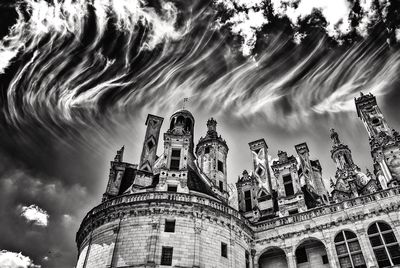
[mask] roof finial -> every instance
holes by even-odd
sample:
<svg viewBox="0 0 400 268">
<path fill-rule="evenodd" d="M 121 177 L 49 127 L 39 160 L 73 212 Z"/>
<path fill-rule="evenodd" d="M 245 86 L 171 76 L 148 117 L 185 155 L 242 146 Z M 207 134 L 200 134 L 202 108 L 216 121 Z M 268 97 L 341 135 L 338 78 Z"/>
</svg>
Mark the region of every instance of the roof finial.
<svg viewBox="0 0 400 268">
<path fill-rule="evenodd" d="M 330 131 L 331 133 L 330 137 L 333 141 L 334 145 L 340 144 L 340 140 L 337 132 L 332 128 Z"/>
<path fill-rule="evenodd" d="M 182 109 L 183 111 L 185 108 L 185 103 L 189 101 L 189 98 L 185 97 L 187 98 L 183 98 Z"/>
</svg>

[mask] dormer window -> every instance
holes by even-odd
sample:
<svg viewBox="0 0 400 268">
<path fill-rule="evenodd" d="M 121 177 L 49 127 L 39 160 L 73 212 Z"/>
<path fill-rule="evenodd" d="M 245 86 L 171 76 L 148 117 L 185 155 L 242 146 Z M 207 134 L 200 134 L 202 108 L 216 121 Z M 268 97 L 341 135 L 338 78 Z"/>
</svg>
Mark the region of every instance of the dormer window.
<svg viewBox="0 0 400 268">
<path fill-rule="evenodd" d="M 292 180 L 292 178 L 290 174 L 283 176 L 283 182 L 285 190 L 285 192 L 287 197 L 294 195 L 294 190 Z"/>
</svg>

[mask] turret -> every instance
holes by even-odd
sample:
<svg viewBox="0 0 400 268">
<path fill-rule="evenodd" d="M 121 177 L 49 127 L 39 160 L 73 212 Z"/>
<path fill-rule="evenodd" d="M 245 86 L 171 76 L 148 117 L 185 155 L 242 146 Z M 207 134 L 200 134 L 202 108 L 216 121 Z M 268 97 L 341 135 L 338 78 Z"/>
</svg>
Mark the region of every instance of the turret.
<svg viewBox="0 0 400 268">
<path fill-rule="evenodd" d="M 194 169 L 189 167 L 193 164 L 194 157 L 193 152 L 193 141 L 194 119 L 193 115 L 189 111 L 181 109 L 175 112 L 170 118 L 170 126 L 166 133 L 164 133 L 164 152 L 159 164 L 161 167 L 160 169 L 159 182 L 157 186 L 157 190 L 162 191 L 169 191 L 189 193 L 188 182 L 189 171 Z"/>
<path fill-rule="evenodd" d="M 365 127 L 370 138 L 371 153 L 374 163 L 374 172 L 379 181 L 382 188 L 384 189 L 388 187 L 400 185 L 400 137 L 398 132 L 390 128 L 385 118 L 378 105 L 375 97 L 370 93 L 366 95 L 360 92 L 360 97 L 354 99 L 358 115 Z"/>
<path fill-rule="evenodd" d="M 227 192 L 227 163 L 226 165 L 228 151 L 228 147 L 224 139 L 217 132 L 217 122 L 211 117 L 207 122 L 207 132 L 205 136 L 200 138 L 199 142 L 196 146 L 196 151 L 197 161 L 199 166 L 202 171 L 213 183 L 221 192 Z"/>
<path fill-rule="evenodd" d="M 126 169 L 129 168 L 129 170 L 137 168 L 137 165 L 133 165 L 129 164 L 123 162 L 123 156 L 125 148 L 124 149 L 124 145 L 120 150 L 118 150 L 114 158 L 114 161 L 110 161 L 110 166 L 109 177 L 105 193 L 104 192 L 102 201 L 106 201 L 108 199 L 119 195 L 122 191 L 126 189 L 123 180 Z M 131 176 L 125 178 L 126 180 L 131 179 Z M 123 186 L 120 185 L 124 184 Z M 129 181 L 128 184 L 129 186 Z"/>
<path fill-rule="evenodd" d="M 330 136 L 333 142 L 331 153 L 331 157 L 336 164 L 337 168 L 335 176 L 336 180 L 335 184 L 333 188 L 332 195 L 334 201 L 340 201 L 362 195 L 371 193 L 377 190 L 378 188 L 374 180 L 369 180 L 368 178 L 353 161 L 351 151 L 348 146 L 344 144 L 340 141 L 338 133 L 334 129 L 330 129 Z"/>
<path fill-rule="evenodd" d="M 338 133 L 333 129 L 330 130 L 331 133 L 330 136 L 332 140 L 333 144 L 331 151 L 331 157 L 336 164 L 337 168 L 340 169 L 352 168 L 354 165 L 353 159 L 352 158 L 351 151 L 348 146 L 344 144 L 340 141 Z"/>
<path fill-rule="evenodd" d="M 305 211 L 307 209 L 306 206 L 303 192 L 302 191 L 299 176 L 298 178 L 297 161 L 294 156 L 288 156 L 286 152 L 278 151 L 278 160 L 273 162 L 272 167 L 271 165 L 275 177 L 277 181 L 278 189 L 277 188 L 278 196 L 277 195 L 278 200 L 279 212 L 280 216 L 284 216 L 301 212 Z"/>
</svg>

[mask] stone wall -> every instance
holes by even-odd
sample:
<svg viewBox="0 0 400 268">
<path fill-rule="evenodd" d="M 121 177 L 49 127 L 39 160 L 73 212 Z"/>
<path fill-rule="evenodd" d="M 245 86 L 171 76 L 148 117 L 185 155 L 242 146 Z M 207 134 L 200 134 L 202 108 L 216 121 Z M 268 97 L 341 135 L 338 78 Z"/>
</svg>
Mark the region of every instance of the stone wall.
<svg viewBox="0 0 400 268">
<path fill-rule="evenodd" d="M 105 267 L 169 267 L 160 265 L 162 246 L 173 247 L 173 256 L 172 267 L 220 267 L 245 268 L 245 252 L 251 252 L 250 268 L 283 267 L 296 268 L 317 267 L 340 267 L 334 241 L 336 235 L 345 229 L 354 232 L 359 243 L 367 267 L 379 267 L 367 234 L 368 227 L 375 222 L 384 222 L 390 225 L 399 243 L 400 239 L 400 215 L 398 211 L 400 207 L 400 188 L 394 188 L 335 204 L 318 208 L 294 215 L 273 219 L 256 224 L 249 223 L 235 210 L 215 200 L 202 196 L 173 193 L 150 193 L 129 195 L 105 202 L 88 213 L 81 226 L 77 239 L 80 253 L 76 268 Z M 296 258 L 296 250 L 304 247 L 308 261 L 299 263 Z M 175 220 L 175 232 L 165 232 L 165 220 Z M 227 258 L 221 256 L 221 241 L 227 245 Z M 273 257 L 265 261 L 268 255 Z M 322 263 L 325 257 L 328 263 Z"/>
<path fill-rule="evenodd" d="M 129 207 L 129 212 L 123 213 L 109 221 L 95 228 L 86 235 L 80 246 L 80 252 L 77 268 L 120 267 L 165 267 L 160 264 L 162 247 L 173 247 L 172 267 L 225 267 L 240 268 L 245 267 L 245 251 L 250 252 L 250 247 L 251 238 L 246 227 L 243 230 L 239 220 L 228 213 L 222 213 L 210 207 L 204 206 L 199 207 L 179 202 L 164 202 L 160 200 L 159 204 L 151 203 L 151 210 L 148 203 L 136 203 Z M 165 220 L 175 220 L 175 232 L 165 232 Z M 221 256 L 221 242 L 227 244 L 227 257 Z"/>
</svg>

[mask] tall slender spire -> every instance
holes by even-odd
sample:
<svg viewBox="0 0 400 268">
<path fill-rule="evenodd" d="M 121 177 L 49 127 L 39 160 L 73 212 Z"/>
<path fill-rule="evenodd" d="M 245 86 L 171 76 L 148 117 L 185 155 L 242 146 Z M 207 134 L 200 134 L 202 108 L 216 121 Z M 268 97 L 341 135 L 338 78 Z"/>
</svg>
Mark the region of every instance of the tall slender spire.
<svg viewBox="0 0 400 268">
<path fill-rule="evenodd" d="M 341 141 L 340 141 L 338 133 L 332 128 L 333 129 L 330 129 L 331 134 L 330 137 L 332 140 L 334 145 L 338 145 L 341 144 Z"/>
</svg>

